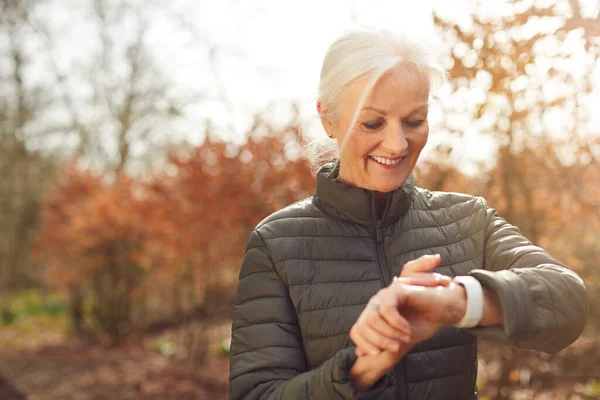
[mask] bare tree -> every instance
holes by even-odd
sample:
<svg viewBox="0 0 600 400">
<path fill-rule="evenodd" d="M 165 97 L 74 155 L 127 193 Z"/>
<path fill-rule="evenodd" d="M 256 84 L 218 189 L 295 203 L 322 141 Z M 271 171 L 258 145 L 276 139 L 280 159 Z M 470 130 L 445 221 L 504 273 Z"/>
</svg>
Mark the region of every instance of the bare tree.
<svg viewBox="0 0 600 400">
<path fill-rule="evenodd" d="M 28 146 L 29 139 L 36 134 L 35 121 L 49 106 L 49 95 L 45 87 L 31 84 L 27 78 L 27 70 L 30 66 L 32 55 L 25 50 L 23 43 L 31 32 L 27 26 L 34 3 L 30 1 L 5 1 L 0 4 L 0 35 L 5 38 L 6 47 L 2 51 L 4 64 L 9 67 L 0 73 L 0 85 L 2 94 L 0 100 L 0 309 L 6 320 L 8 316 L 8 293 L 11 288 L 17 288 L 42 283 L 38 271 L 30 260 L 29 253 L 38 219 L 38 207 L 40 199 L 53 177 L 53 158 L 32 149 Z"/>
<path fill-rule="evenodd" d="M 161 162 L 166 144 L 174 142 L 175 122 L 184 116 L 185 108 L 208 99 L 205 94 L 176 84 L 158 60 L 159 54 L 150 42 L 149 34 L 158 13 L 169 16 L 173 28 L 191 32 L 199 51 L 206 50 L 209 61 L 213 62 L 219 49 L 215 43 L 203 43 L 203 37 L 180 15 L 164 1 L 143 2 L 95 0 L 74 3 L 57 0 L 5 0 L 0 3 L 0 34 L 3 38 L 2 61 L 10 68 L 0 73 L 0 222 L 0 294 L 15 286 L 19 277 L 28 276 L 29 282 L 21 279 L 22 285 L 43 284 L 43 273 L 35 273 L 29 255 L 37 227 L 38 204 L 46 189 L 52 184 L 56 167 L 65 161 L 83 163 L 105 172 L 105 176 L 110 179 L 121 173 L 143 173 L 150 164 Z M 54 7 L 69 7 L 68 18 L 85 21 L 86 44 L 71 59 L 65 58 L 60 37 L 70 34 L 71 24 L 57 26 L 51 13 L 43 12 Z M 82 330 L 84 288 L 72 284 L 70 288 L 73 323 L 76 330 Z M 35 80 L 32 72 L 43 74 L 43 80 Z M 218 94 L 217 100 L 226 98 Z M 215 66 L 212 73 L 219 73 Z"/>
</svg>

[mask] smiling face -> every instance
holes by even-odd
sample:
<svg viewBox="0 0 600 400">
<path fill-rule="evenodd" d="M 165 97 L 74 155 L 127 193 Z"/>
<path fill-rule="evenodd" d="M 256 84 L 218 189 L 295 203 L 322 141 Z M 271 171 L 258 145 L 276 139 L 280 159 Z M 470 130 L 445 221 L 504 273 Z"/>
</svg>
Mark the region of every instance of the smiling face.
<svg viewBox="0 0 600 400">
<path fill-rule="evenodd" d="M 327 132 L 336 138 L 340 152 L 340 170 L 338 179 L 343 182 L 358 187 L 381 192 L 389 192 L 395 190 L 409 177 L 415 166 L 419 156 L 427 141 L 429 129 L 427 120 L 428 110 L 429 86 L 427 77 L 422 75 L 415 67 L 401 65 L 385 73 L 374 87 L 359 114 L 357 121 L 343 149 L 344 138 L 367 83 L 368 77 L 354 82 L 343 90 L 340 105 L 336 114 L 340 117 L 333 123 L 325 122 L 324 126 Z"/>
</svg>

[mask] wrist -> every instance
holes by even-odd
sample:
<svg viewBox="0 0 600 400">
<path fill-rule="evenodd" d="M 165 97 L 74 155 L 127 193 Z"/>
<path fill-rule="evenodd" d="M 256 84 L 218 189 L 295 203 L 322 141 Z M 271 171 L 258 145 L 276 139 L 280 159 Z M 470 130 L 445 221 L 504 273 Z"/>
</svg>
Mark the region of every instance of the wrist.
<svg viewBox="0 0 600 400">
<path fill-rule="evenodd" d="M 371 355 L 359 356 L 352 367 L 350 373 L 350 378 L 353 383 L 354 390 L 358 392 L 367 391 L 392 369 L 413 346 L 402 347 L 399 352 L 392 352 L 388 350 L 383 351 L 376 355 Z"/>
<path fill-rule="evenodd" d="M 449 326 L 453 326 L 460 322 L 466 313 L 467 301 L 467 294 L 466 289 L 461 285 L 453 282 L 446 288 L 449 294 L 448 301 L 446 305 L 446 309 L 444 325 Z"/>
<path fill-rule="evenodd" d="M 488 326 L 503 325 L 503 316 L 502 311 L 499 300 L 497 294 L 489 289 L 484 287 L 483 289 L 484 303 L 484 311 L 482 320 L 480 324 L 482 326 Z"/>
<path fill-rule="evenodd" d="M 382 371 L 374 361 L 377 356 L 369 355 L 365 356 L 359 356 L 350 371 L 350 378 L 353 384 L 354 390 L 357 392 L 361 392 L 369 390 L 378 380 L 382 376 L 388 371 Z"/>
</svg>

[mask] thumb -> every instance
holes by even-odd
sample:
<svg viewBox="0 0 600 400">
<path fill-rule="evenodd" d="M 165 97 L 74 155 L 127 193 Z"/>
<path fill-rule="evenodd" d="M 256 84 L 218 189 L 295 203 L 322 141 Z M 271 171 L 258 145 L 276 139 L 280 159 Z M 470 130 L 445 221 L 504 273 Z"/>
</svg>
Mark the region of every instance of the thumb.
<svg viewBox="0 0 600 400">
<path fill-rule="evenodd" d="M 407 277 L 409 274 L 421 272 L 426 272 L 430 271 L 435 268 L 439 265 L 441 261 L 441 257 L 438 253 L 434 255 L 425 255 L 420 257 L 405 264 L 401 272 L 400 277 Z"/>
</svg>

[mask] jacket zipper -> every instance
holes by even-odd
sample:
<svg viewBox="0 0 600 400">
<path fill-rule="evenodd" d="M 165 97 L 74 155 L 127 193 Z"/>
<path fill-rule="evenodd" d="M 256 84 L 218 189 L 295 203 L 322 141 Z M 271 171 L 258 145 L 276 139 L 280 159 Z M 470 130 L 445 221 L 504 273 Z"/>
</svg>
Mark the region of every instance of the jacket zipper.
<svg viewBox="0 0 600 400">
<path fill-rule="evenodd" d="M 385 262 L 384 245 L 384 234 L 382 225 L 382 221 L 386 214 L 390 205 L 389 197 L 381 219 L 377 218 L 377 214 L 375 204 L 375 196 L 372 192 L 372 209 L 376 217 L 375 228 L 376 254 L 376 262 L 383 287 L 388 287 L 391 281 L 390 275 Z M 401 360 L 400 363 L 393 367 L 393 372 L 395 375 L 396 381 L 395 390 L 397 399 L 408 399 L 406 384 L 404 374 L 400 374 L 400 364 L 404 364 L 404 360 Z M 406 388 L 403 392 L 402 388 Z"/>
</svg>

